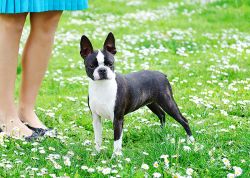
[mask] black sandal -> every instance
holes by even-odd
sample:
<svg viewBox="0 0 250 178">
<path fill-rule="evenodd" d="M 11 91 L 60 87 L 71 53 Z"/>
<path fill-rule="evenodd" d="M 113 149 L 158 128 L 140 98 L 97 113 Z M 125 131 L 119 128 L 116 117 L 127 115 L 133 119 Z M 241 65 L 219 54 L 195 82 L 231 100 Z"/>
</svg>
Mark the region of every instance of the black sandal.
<svg viewBox="0 0 250 178">
<path fill-rule="evenodd" d="M 33 132 L 31 136 L 24 137 L 25 141 L 28 141 L 29 142 L 37 139 L 41 136 L 37 133 L 35 132 Z"/>
<path fill-rule="evenodd" d="M 37 139 L 39 136 L 39 134 L 35 132 L 33 132 L 31 136 L 24 137 L 25 141 L 31 141 Z M 3 132 L 3 131 L 0 127 L 0 133 Z M 10 138 L 10 136 L 7 137 Z"/>
<path fill-rule="evenodd" d="M 50 128 L 46 129 L 40 128 L 36 128 L 31 126 L 27 124 L 26 125 L 27 127 L 32 130 L 40 136 L 44 136 L 46 132 L 53 130 Z"/>
</svg>

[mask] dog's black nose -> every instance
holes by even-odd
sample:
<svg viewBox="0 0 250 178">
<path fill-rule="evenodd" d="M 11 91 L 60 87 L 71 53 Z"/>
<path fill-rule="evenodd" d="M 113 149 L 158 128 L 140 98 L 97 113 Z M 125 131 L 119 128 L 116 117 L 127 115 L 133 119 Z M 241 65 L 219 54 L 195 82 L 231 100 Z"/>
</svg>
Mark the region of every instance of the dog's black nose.
<svg viewBox="0 0 250 178">
<path fill-rule="evenodd" d="M 107 70 L 105 68 L 101 68 L 97 71 L 101 74 L 106 74 Z"/>
</svg>

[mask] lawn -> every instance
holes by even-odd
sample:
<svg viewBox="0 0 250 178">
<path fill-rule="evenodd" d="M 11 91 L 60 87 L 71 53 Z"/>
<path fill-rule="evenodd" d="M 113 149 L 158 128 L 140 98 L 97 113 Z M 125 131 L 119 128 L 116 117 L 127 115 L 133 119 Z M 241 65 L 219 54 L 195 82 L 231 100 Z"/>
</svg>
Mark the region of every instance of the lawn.
<svg viewBox="0 0 250 178">
<path fill-rule="evenodd" d="M 0 137 L 0 177 L 131 177 L 158 177 L 211 177 L 215 178 L 231 176 L 250 177 L 250 30 L 250 0 L 221 0 L 205 4 L 200 4 L 193 1 L 145 0 L 92 0 L 88 10 L 75 12 L 65 12 L 60 22 L 56 37 L 52 58 L 37 100 L 36 113 L 45 124 L 58 130 L 58 136 L 51 135 L 34 142 L 28 142 Z M 117 47 L 116 64 L 116 72 L 127 73 L 144 69 L 158 70 L 166 74 L 172 85 L 175 99 L 182 113 L 189 121 L 191 129 L 196 140 L 194 144 L 188 144 L 184 130 L 171 116 L 166 116 L 166 127 L 161 129 L 159 119 L 146 108 L 142 108 L 135 112 L 126 116 L 123 137 L 123 156 L 111 159 L 113 148 L 113 133 L 111 121 L 103 120 L 103 146 L 101 154 L 96 154 L 94 150 L 92 121 L 90 112 L 87 105 L 88 82 L 83 63 L 79 53 L 79 40 L 84 33 L 91 39 L 95 49 L 101 48 L 106 37 L 110 30 L 115 34 Z M 17 101 L 22 69 L 19 65 L 16 89 L 16 97 Z M 22 43 L 27 38 L 29 28 L 27 23 L 23 36 Z"/>
</svg>

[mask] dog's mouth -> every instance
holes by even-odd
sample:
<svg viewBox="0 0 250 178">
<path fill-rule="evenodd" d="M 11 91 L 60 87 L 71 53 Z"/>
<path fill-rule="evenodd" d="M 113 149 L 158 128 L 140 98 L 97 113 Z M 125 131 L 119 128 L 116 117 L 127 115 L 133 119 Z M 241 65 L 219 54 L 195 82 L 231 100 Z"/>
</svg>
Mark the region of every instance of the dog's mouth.
<svg viewBox="0 0 250 178">
<path fill-rule="evenodd" d="M 113 79 L 106 76 L 98 76 L 100 77 L 96 78 L 95 77 L 91 79 L 94 81 L 102 81 L 109 80 Z"/>
<path fill-rule="evenodd" d="M 104 80 L 108 79 L 106 74 L 102 75 L 99 75 L 99 80 Z"/>
<path fill-rule="evenodd" d="M 96 80 L 110 80 L 110 78 L 104 77 L 100 77 L 100 78 Z"/>
<path fill-rule="evenodd" d="M 99 75 L 94 75 L 90 78 L 92 78 L 92 80 L 97 81 L 101 81 L 110 80 L 114 79 L 115 75 L 115 74 L 101 73 L 97 74 Z"/>
<path fill-rule="evenodd" d="M 112 78 L 108 77 L 107 73 L 102 73 L 100 74 L 99 75 L 99 79 L 97 80 L 110 80 Z"/>
</svg>

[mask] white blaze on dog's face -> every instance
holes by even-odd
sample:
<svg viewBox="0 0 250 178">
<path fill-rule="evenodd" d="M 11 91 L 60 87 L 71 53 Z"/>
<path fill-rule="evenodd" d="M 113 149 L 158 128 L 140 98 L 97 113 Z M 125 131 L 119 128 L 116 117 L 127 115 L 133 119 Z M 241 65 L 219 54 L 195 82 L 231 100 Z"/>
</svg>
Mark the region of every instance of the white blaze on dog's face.
<svg viewBox="0 0 250 178">
<path fill-rule="evenodd" d="M 93 76 L 94 80 L 104 80 L 108 79 L 109 80 L 114 78 L 115 76 L 113 64 L 114 59 L 111 56 L 109 59 L 105 57 L 102 51 L 98 50 L 96 58 L 97 60 L 98 66 L 94 69 Z"/>
<path fill-rule="evenodd" d="M 91 43 L 87 37 L 86 36 L 82 36 L 81 43 L 81 51 L 80 53 L 84 60 L 85 67 L 88 77 L 95 81 L 98 80 L 109 80 L 115 78 L 114 65 L 114 60 L 115 62 L 114 55 L 116 54 L 115 41 L 114 37 L 112 33 L 110 33 L 105 41 L 104 45 L 103 46 L 103 50 L 93 51 L 93 48 Z"/>
</svg>

